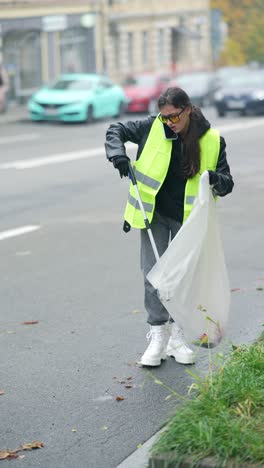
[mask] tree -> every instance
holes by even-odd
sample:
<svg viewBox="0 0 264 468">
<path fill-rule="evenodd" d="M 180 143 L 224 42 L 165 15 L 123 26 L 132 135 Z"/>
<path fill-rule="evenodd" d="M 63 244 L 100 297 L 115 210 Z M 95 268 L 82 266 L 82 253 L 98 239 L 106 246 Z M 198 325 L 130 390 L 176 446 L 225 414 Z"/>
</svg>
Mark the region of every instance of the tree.
<svg viewBox="0 0 264 468">
<path fill-rule="evenodd" d="M 238 65 L 247 62 L 256 61 L 262 63 L 264 62 L 264 43 L 263 39 L 264 21 L 264 4 L 263 0 L 211 0 L 211 8 L 217 8 L 222 12 L 223 20 L 227 23 L 228 29 L 228 39 L 225 44 L 225 47 L 219 58 L 219 63 L 229 65 Z"/>
</svg>

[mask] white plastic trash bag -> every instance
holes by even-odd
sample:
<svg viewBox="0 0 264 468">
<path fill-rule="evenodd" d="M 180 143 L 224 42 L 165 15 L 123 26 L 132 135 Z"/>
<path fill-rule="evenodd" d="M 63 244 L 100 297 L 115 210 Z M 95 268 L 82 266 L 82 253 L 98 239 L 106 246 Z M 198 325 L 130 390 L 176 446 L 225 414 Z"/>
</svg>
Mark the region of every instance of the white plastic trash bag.
<svg viewBox="0 0 264 468">
<path fill-rule="evenodd" d="M 179 323 L 188 339 L 195 343 L 208 346 L 213 346 L 219 343 L 225 332 L 228 320 L 230 301 L 230 288 L 221 239 L 216 214 L 216 204 L 209 183 L 209 174 L 205 170 L 200 179 L 199 192 L 190 215 L 170 244 L 168 248 L 149 273 L 147 277 L 150 282 L 158 292 L 160 299 L 174 320 Z"/>
</svg>

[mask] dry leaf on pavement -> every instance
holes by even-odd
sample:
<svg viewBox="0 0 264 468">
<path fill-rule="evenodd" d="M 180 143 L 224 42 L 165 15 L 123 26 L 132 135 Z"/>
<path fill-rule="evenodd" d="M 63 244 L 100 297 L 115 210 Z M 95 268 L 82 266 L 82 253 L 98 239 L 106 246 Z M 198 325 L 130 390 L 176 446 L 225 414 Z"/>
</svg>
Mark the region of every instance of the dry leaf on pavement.
<svg viewBox="0 0 264 468">
<path fill-rule="evenodd" d="M 29 450 L 36 449 L 44 447 L 44 444 L 42 442 L 38 441 L 34 441 L 31 443 L 22 445 L 21 448 L 23 450 Z"/>
<path fill-rule="evenodd" d="M 38 441 L 34 441 L 32 442 L 27 444 L 23 444 L 22 446 L 17 449 L 12 451 L 10 450 L 0 450 L 0 460 L 8 459 L 19 458 L 22 456 L 18 454 L 18 452 L 26 450 L 38 449 L 44 447 L 44 445 L 42 442 Z"/>
<path fill-rule="evenodd" d="M 6 450 L 4 451 L 0 451 L 0 460 L 16 458 L 18 458 L 19 455 L 18 455 L 16 451 L 12 451 Z"/>
<path fill-rule="evenodd" d="M 116 401 L 123 401 L 124 399 L 125 398 L 121 396 L 117 396 L 116 399 Z"/>
<path fill-rule="evenodd" d="M 37 321 L 26 321 L 22 323 L 25 325 L 34 325 L 39 323 L 39 321 L 35 320 Z"/>
</svg>

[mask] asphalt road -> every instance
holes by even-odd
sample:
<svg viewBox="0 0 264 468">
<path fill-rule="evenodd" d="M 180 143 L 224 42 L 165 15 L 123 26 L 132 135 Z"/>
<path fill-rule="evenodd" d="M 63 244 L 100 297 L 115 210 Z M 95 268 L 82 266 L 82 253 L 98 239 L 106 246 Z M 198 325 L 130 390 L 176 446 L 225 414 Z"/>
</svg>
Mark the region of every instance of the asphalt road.
<svg viewBox="0 0 264 468">
<path fill-rule="evenodd" d="M 186 368 L 169 359 L 159 368 L 150 371 L 137 366 L 136 361 L 145 349 L 148 328 L 145 322 L 142 279 L 139 267 L 139 234 L 134 231 L 126 235 L 122 231 L 122 217 L 128 189 L 128 180 L 122 180 L 105 158 L 103 146 L 108 121 L 87 125 L 33 124 L 25 120 L 0 126 L 0 197 L 1 312 L 0 319 L 0 348 L 1 364 L 0 387 L 5 393 L 0 396 L 0 449 L 16 449 L 22 444 L 38 440 L 44 443 L 44 448 L 30 452 L 21 452 L 24 458 L 9 461 L 9 467 L 34 468 L 114 468 L 160 428 L 182 399 L 169 398 L 171 388 L 184 397 L 193 381 Z M 233 290 L 229 330 L 221 351 L 230 349 L 232 343 L 250 342 L 260 334 L 263 317 L 264 279 L 263 140 L 264 118 L 229 117 L 220 121 L 211 108 L 206 113 L 213 125 L 219 128 L 227 141 L 228 157 L 235 183 L 234 193 L 219 201 L 218 208 L 231 286 Z M 209 367 L 208 351 L 200 350 L 193 372 L 204 373 Z M 130 146 L 127 153 L 133 157 L 134 149 Z M 24 321 L 38 321 L 26 326 Z M 124 397 L 118 402 L 115 397 Z"/>
</svg>

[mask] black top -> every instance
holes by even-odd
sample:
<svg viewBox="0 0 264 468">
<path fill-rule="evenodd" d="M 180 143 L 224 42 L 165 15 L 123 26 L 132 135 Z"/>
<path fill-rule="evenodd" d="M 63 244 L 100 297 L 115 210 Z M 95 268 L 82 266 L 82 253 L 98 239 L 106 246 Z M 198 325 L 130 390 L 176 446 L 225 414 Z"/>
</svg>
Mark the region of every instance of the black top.
<svg viewBox="0 0 264 468">
<path fill-rule="evenodd" d="M 172 149 L 170 162 L 165 180 L 156 197 L 156 209 L 159 213 L 172 218 L 182 223 L 184 208 L 184 197 L 185 187 L 187 180 L 182 174 L 182 141 L 179 135 L 178 139 L 173 141 L 172 145 Z"/>
</svg>

